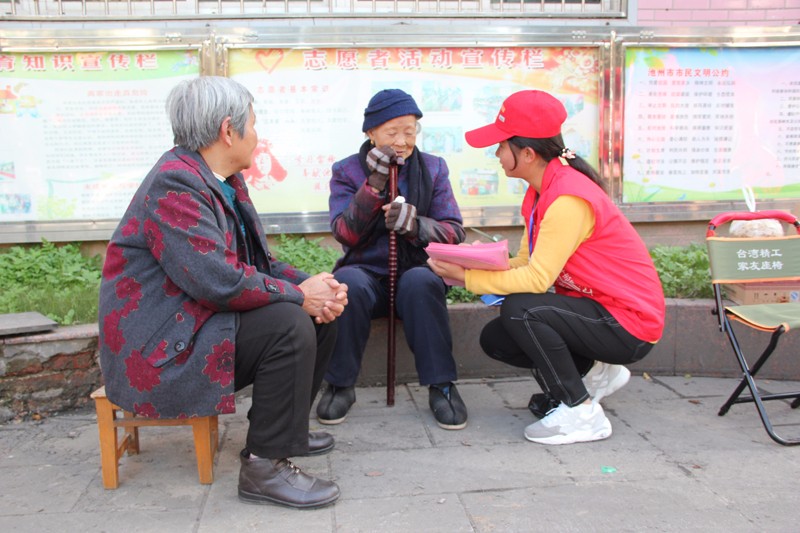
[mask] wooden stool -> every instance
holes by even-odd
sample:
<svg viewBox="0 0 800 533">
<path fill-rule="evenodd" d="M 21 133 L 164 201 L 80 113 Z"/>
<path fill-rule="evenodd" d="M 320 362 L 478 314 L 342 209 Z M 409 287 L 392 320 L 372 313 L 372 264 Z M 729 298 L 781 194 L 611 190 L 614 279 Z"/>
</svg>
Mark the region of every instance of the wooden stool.
<svg viewBox="0 0 800 533">
<path fill-rule="evenodd" d="M 130 455 L 139 454 L 138 426 L 172 426 L 191 425 L 193 429 L 196 458 L 200 484 L 211 484 L 213 480 L 213 461 L 218 445 L 218 419 L 217 415 L 184 419 L 152 419 L 137 417 L 132 413 L 121 409 L 107 399 L 104 386 L 91 393 L 91 397 L 95 402 L 100 444 L 103 484 L 106 489 L 116 489 L 119 483 L 118 472 L 119 460 L 126 451 Z M 117 428 L 124 428 L 124 438 L 119 442 Z M 123 419 L 117 419 L 117 411 L 122 411 Z"/>
</svg>

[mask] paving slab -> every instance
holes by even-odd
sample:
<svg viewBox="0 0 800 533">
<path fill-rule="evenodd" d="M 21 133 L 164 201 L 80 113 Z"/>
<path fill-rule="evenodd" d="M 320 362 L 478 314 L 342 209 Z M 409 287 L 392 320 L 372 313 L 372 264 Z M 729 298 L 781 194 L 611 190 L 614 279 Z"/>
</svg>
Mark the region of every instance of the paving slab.
<svg viewBox="0 0 800 533">
<path fill-rule="evenodd" d="M 523 439 L 524 428 L 536 420 L 526 407 L 531 394 L 540 389 L 529 377 L 464 380 L 457 384 L 471 415 L 464 431 L 446 431 L 437 426 L 427 406 L 427 388 L 414 383 L 397 386 L 395 407 L 386 407 L 384 387 L 357 387 L 357 401 L 344 423 L 332 427 L 319 424 L 311 410 L 310 429 L 331 431 L 338 443 L 328 455 L 293 459 L 305 472 L 337 481 L 343 493 L 336 505 L 309 511 L 240 503 L 236 494 L 240 452 L 247 432 L 246 414 L 252 402 L 246 391 L 237 396 L 237 414 L 220 417 L 220 442 L 212 485 L 199 485 L 190 428 L 154 427 L 140 428 L 141 454 L 121 459 L 119 489 L 106 491 L 102 486 L 94 411 L 85 409 L 43 419 L 0 425 L 0 530 L 30 532 L 235 532 L 263 531 L 286 532 L 582 532 L 655 531 L 794 532 L 800 513 L 790 502 L 800 476 L 800 447 L 782 447 L 768 437 L 752 404 L 736 405 L 722 418 L 716 412 L 736 385 L 735 379 L 682 376 L 634 376 L 628 385 L 602 402 L 613 427 L 613 435 L 604 441 L 563 446 L 540 446 Z M 800 435 L 800 410 L 792 410 L 787 401 L 767 402 L 779 430 Z M 769 380 L 762 387 L 774 392 L 800 389 L 799 382 Z"/>
<path fill-rule="evenodd" d="M 49 331 L 54 329 L 59 325 L 55 321 L 45 316 L 38 312 L 24 312 L 22 313 L 16 313 L 0 314 L 0 337 L 19 334 Z"/>
</svg>

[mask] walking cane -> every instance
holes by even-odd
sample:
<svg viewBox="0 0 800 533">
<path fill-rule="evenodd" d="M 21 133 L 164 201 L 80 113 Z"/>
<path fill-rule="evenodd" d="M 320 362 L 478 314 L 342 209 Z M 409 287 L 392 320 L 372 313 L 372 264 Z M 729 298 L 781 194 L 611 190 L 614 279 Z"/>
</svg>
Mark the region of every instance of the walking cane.
<svg viewBox="0 0 800 533">
<path fill-rule="evenodd" d="M 389 231 L 389 238 L 388 266 L 389 274 L 389 303 L 387 346 L 387 406 L 394 406 L 395 380 L 395 298 L 397 283 L 397 235 L 395 231 Z M 388 183 L 390 204 L 397 198 L 397 187 L 398 165 L 394 161 L 389 168 L 389 179 Z"/>
</svg>

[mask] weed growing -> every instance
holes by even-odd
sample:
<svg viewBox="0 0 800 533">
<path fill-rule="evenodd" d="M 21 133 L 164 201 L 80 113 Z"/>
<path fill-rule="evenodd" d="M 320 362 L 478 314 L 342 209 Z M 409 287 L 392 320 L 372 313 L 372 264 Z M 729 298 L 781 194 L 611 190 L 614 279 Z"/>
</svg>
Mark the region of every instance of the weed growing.
<svg viewBox="0 0 800 533">
<path fill-rule="evenodd" d="M 41 245 L 12 247 L 0 252 L 0 313 L 13 313 L 37 311 L 63 325 L 97 322 L 98 294 L 102 268 L 100 255 L 89 258 L 82 255 L 78 244 L 59 245 L 43 240 Z M 705 245 L 693 244 L 688 246 L 657 246 L 650 251 L 664 288 L 665 296 L 669 298 L 712 298 L 708 259 Z M 321 244 L 322 238 L 310 240 L 301 235 L 282 234 L 277 236 L 274 251 L 276 257 L 312 275 L 324 271 L 331 272 L 342 251 Z M 451 287 L 447 294 L 447 304 L 479 302 L 478 296 L 462 287 Z"/>
<path fill-rule="evenodd" d="M 26 246 L 14 246 L 0 252 L 0 313 L 14 313 L 37 311 L 63 325 L 97 322 L 98 295 L 102 269 L 100 255 L 90 258 L 82 255 L 77 244 L 56 245 L 43 239 L 42 245 Z"/>
</svg>

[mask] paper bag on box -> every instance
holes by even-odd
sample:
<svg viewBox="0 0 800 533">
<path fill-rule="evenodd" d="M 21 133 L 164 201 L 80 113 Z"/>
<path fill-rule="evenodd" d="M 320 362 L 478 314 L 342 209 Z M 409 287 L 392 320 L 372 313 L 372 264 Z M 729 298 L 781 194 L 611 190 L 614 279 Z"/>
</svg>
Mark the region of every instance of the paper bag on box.
<svg viewBox="0 0 800 533">
<path fill-rule="evenodd" d="M 755 238 L 784 236 L 783 226 L 779 220 L 775 219 L 758 219 L 756 220 L 733 220 L 729 227 L 729 235 L 733 237 Z M 746 186 L 742 188 L 746 204 L 751 212 L 756 212 L 756 202 L 754 193 L 751 187 Z"/>
</svg>

